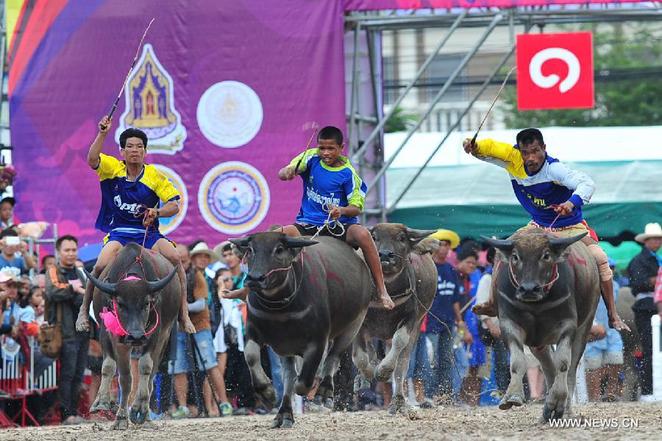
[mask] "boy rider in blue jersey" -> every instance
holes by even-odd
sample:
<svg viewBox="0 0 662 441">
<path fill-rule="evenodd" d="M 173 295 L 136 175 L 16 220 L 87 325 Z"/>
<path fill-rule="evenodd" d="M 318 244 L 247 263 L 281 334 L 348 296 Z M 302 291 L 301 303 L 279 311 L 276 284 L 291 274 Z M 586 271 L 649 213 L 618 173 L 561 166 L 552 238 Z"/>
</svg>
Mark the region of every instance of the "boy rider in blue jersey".
<svg viewBox="0 0 662 441">
<path fill-rule="evenodd" d="M 181 288 L 180 329 L 190 333 L 195 333 L 195 329 L 188 315 L 188 305 L 186 297 L 186 276 L 174 244 L 159 232 L 158 218 L 174 216 L 179 212 L 179 194 L 170 181 L 152 165 L 145 164 L 147 137 L 141 130 L 129 128 L 120 135 L 120 154 L 124 161 L 120 161 L 114 157 L 101 153 L 103 144 L 111 125 L 111 120 L 105 116 L 98 124 L 99 131 L 88 152 L 87 159 L 88 165 L 99 175 L 102 197 L 101 207 L 95 226 L 108 234 L 104 240 L 104 245 L 97 260 L 92 274 L 98 278 L 109 262 L 113 260 L 124 245 L 131 242 L 142 244 L 147 248 L 156 250 L 176 266 Z M 94 285 L 88 282 L 76 324 L 77 331 L 89 330 L 89 311 Z M 155 208 L 159 202 L 165 203 L 161 208 Z"/>
<path fill-rule="evenodd" d="M 292 180 L 297 174 L 302 177 L 304 188 L 301 206 L 295 224 L 283 227 L 283 232 L 290 236 L 313 235 L 322 227 L 329 218 L 344 226 L 344 235 L 341 226 L 330 224 L 320 230 L 320 234 L 340 238 L 352 246 L 359 247 L 362 251 L 366 262 L 371 271 L 381 304 L 385 309 L 392 309 L 394 304 L 385 287 L 381 265 L 376 246 L 369 231 L 358 223 L 358 215 L 362 212 L 367 188 L 350 163 L 348 158 L 341 155 L 343 148 L 343 134 L 337 127 L 328 126 L 319 131 L 318 138 L 318 147 L 304 152 L 296 157 L 285 167 L 279 171 L 279 179 L 284 180 Z"/>
<path fill-rule="evenodd" d="M 590 200 L 595 188 L 593 180 L 584 173 L 569 168 L 558 160 L 548 155 L 541 131 L 535 128 L 529 128 L 519 132 L 516 137 L 517 145 L 486 139 L 475 142 L 466 138 L 463 143 L 464 150 L 477 158 L 504 167 L 509 174 L 515 195 L 522 206 L 531 216 L 531 220 L 524 228 L 548 228 L 556 235 L 570 237 L 586 232 L 592 232 L 583 218 L 581 207 Z M 619 330 L 630 330 L 619 317 L 615 306 L 612 280 L 613 275 L 609 265 L 607 256 L 596 240 L 589 234 L 582 239 L 597 262 L 601 281 L 602 297 L 607 307 L 610 325 Z M 489 302 L 475 306 L 471 309 L 477 314 L 495 316 L 496 312 L 493 292 L 491 292 Z"/>
</svg>

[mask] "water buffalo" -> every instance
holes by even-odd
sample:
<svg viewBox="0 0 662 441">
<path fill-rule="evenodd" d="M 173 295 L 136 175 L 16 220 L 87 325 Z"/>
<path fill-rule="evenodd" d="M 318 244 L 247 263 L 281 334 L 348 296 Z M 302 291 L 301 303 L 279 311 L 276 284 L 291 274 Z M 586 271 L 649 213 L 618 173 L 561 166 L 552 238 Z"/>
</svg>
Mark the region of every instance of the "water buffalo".
<svg viewBox="0 0 662 441">
<path fill-rule="evenodd" d="M 389 381 L 395 371 L 395 393 L 389 409 L 390 414 L 407 411 L 403 389 L 409 362 L 409 356 L 418 339 L 421 322 L 430 306 L 436 293 L 437 271 L 430 255 L 414 252 L 414 248 L 420 241 L 437 230 L 423 231 L 410 229 L 401 224 L 382 223 L 371 228 L 371 233 L 378 249 L 387 289 L 396 306 L 393 310 L 386 310 L 377 302 L 371 302 L 366 318 L 353 345 L 353 362 L 367 380 Z M 391 349 L 376 367 L 375 353 L 371 343 L 372 338 L 392 339 Z"/>
<path fill-rule="evenodd" d="M 110 410 L 109 386 L 118 366 L 122 396 L 113 429 L 128 429 L 127 412 L 127 403 L 131 387 L 130 356 L 132 351 L 141 351 L 138 365 L 140 378 L 137 391 L 129 413 L 130 420 L 135 424 L 142 424 L 149 419 L 149 403 L 154 373 L 153 366 L 158 366 L 169 338 L 172 327 L 177 318 L 181 300 L 179 280 L 173 278 L 177 271 L 170 262 L 159 254 L 131 242 L 122 249 L 112 264 L 108 266 L 98 280 L 88 273 L 89 280 L 96 288 L 93 294 L 93 308 L 100 325 L 100 340 L 103 350 L 102 380 L 96 399 L 89 410 L 93 411 Z"/>
<path fill-rule="evenodd" d="M 499 250 L 500 259 L 494 271 L 493 286 L 497 294 L 498 315 L 502 334 L 505 338 L 511 354 L 511 381 L 499 407 L 505 409 L 523 404 L 522 378 L 527 369 L 522 344 L 528 345 L 540 363 L 547 382 L 548 392 L 543 410 L 543 420 L 562 418 L 566 411 L 570 414 L 570 406 L 576 383 L 576 369 L 585 347 L 600 295 L 600 284 L 597 264 L 583 243 L 575 243 L 587 234 L 564 238 L 556 237 L 540 229 L 521 230 L 506 240 L 483 238 Z M 551 345 L 556 345 L 556 350 L 552 351 Z"/>
<path fill-rule="evenodd" d="M 246 330 L 245 358 L 249 366 L 255 390 L 265 400 L 273 401 L 273 388 L 260 363 L 260 346 L 268 344 L 281 356 L 283 366 L 284 394 L 273 427 L 292 427 L 294 420 L 291 403 L 293 391 L 302 396 L 310 393 L 316 379 L 321 379 L 317 393 L 324 399 L 333 398 L 333 376 L 337 369 L 340 355 L 351 343 L 360 328 L 375 290 L 370 272 L 364 262 L 350 246 L 336 238 L 320 237 L 314 241 L 303 237 L 292 238 L 277 232 L 266 232 L 232 240 L 244 253 L 248 266 L 247 282 L 250 292 L 247 297 L 248 319 Z M 303 357 L 303 363 L 297 376 L 295 361 L 296 356 Z"/>
</svg>

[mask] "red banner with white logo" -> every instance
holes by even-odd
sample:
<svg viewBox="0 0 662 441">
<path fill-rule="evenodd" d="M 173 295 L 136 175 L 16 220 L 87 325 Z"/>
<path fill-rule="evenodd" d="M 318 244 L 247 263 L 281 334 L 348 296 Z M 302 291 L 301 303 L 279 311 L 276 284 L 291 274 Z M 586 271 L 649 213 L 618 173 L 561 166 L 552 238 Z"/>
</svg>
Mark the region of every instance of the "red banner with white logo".
<svg viewBox="0 0 662 441">
<path fill-rule="evenodd" d="M 592 34 L 588 32 L 576 32 L 574 33 L 539 34 L 522 34 L 517 36 L 517 98 L 519 110 L 572 109 L 594 107 L 594 83 Z"/>
</svg>

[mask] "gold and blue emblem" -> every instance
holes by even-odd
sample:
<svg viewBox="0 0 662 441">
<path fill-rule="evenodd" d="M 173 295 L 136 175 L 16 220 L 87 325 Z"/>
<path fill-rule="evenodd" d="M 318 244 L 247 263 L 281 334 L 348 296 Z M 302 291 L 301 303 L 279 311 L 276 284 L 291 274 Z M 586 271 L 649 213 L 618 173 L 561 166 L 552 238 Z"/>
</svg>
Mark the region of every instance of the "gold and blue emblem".
<svg viewBox="0 0 662 441">
<path fill-rule="evenodd" d="M 219 164 L 207 172 L 200 184 L 198 195 L 198 203 L 201 214 L 207 223 L 216 230 L 230 235 L 246 233 L 257 227 L 266 215 L 270 204 L 270 194 L 268 185 L 263 175 L 254 167 L 246 163 L 238 161 L 232 161 Z"/>
<path fill-rule="evenodd" d="M 187 135 L 186 129 L 182 124 L 180 115 L 175 108 L 174 89 L 174 82 L 171 76 L 159 61 L 151 44 L 145 44 L 141 55 L 128 81 L 124 92 L 125 100 L 125 110 L 121 117 L 115 136 L 119 142 L 119 136 L 127 127 L 133 127 L 143 130 L 147 135 L 149 141 L 148 146 L 149 151 L 155 153 L 174 154 L 182 149 Z"/>
</svg>

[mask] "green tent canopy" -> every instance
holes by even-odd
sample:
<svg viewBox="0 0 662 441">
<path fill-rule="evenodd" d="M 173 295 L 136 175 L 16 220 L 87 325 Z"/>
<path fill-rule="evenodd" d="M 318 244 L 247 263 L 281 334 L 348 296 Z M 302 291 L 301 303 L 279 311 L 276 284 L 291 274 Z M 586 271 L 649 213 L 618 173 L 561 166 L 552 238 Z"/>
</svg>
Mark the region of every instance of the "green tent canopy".
<svg viewBox="0 0 662 441">
<path fill-rule="evenodd" d="M 489 164 L 464 165 L 426 168 L 389 216 L 390 221 L 404 223 L 415 228 L 451 228 L 463 236 L 496 235 L 505 237 L 529 221 L 529 215 L 519 204 L 513 192 L 507 172 L 500 167 Z M 597 162 L 569 164 L 570 167 L 587 173 L 595 182 L 596 190 L 590 203 L 583 207 L 585 219 L 601 238 L 610 238 L 629 233 L 633 235 L 643 231 L 645 224 L 651 222 L 662 222 L 662 161 L 630 161 L 626 162 Z M 387 201 L 395 200 L 417 169 L 412 168 L 390 169 L 387 173 Z"/>
<path fill-rule="evenodd" d="M 497 236 L 506 237 L 528 222 L 530 218 L 515 198 L 508 175 L 502 168 L 489 164 L 428 167 L 388 217 L 389 221 L 404 223 L 411 227 L 424 229 L 445 228 L 456 231 L 461 237 Z M 647 222 L 662 222 L 662 161 L 624 161 L 620 162 L 589 162 L 569 164 L 570 167 L 587 173 L 595 181 L 596 189 L 592 201 L 583 208 L 585 218 L 601 239 L 610 240 L 619 246 L 605 245 L 608 255 L 616 260 L 618 269 L 624 268 L 632 257 L 640 251 L 640 245 L 631 241 L 636 234 L 642 232 Z M 413 168 L 390 169 L 387 173 L 387 201 L 394 201 L 417 169 Z"/>
</svg>

